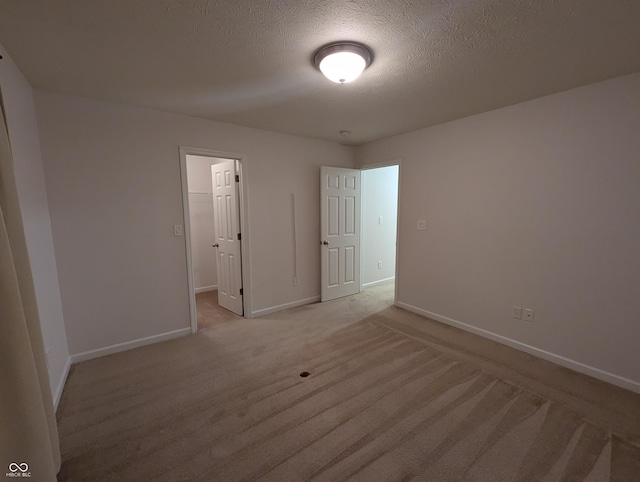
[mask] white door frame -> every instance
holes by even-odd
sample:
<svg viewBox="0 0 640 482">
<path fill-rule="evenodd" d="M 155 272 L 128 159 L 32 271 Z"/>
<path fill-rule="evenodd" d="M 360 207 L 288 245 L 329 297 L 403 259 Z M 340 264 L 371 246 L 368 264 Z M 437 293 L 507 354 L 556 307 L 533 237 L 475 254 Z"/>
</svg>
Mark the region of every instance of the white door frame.
<svg viewBox="0 0 640 482">
<path fill-rule="evenodd" d="M 208 149 L 179 146 L 180 169 L 182 193 L 183 214 L 185 228 L 184 232 L 187 267 L 187 274 L 191 332 L 197 333 L 197 318 L 193 264 L 191 245 L 191 235 L 186 155 L 192 155 L 237 160 L 240 179 L 239 187 L 240 193 L 239 197 L 240 209 L 240 231 L 242 235 L 240 243 L 241 247 L 243 290 L 243 309 L 245 318 L 250 318 L 252 311 L 250 278 L 250 244 L 248 200 L 247 165 L 247 159 L 244 154 Z"/>
<path fill-rule="evenodd" d="M 399 265 L 398 261 L 399 255 L 400 239 L 399 235 L 400 229 L 401 183 L 402 163 L 402 159 L 394 159 L 396 160 L 385 161 L 363 165 L 358 167 L 362 171 L 392 166 L 398 166 L 398 196 L 397 211 L 396 236 L 395 265 L 394 300 L 394 305 L 397 305 L 398 293 L 398 281 Z M 361 248 L 360 253 L 361 258 L 360 263 L 361 271 L 363 265 L 362 254 L 362 250 Z M 362 292 L 362 272 L 360 275 L 360 289 Z M 362 224 L 361 227 L 361 244 L 363 239 L 362 232 Z M 364 207 L 361 205 L 361 212 L 363 212 Z"/>
</svg>

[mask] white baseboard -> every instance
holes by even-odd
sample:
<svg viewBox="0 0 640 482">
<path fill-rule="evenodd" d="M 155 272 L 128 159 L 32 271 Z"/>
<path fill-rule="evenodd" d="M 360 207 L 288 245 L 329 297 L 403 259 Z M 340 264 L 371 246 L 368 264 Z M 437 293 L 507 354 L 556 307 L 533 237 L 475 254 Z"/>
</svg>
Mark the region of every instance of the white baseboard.
<svg viewBox="0 0 640 482">
<path fill-rule="evenodd" d="M 72 361 L 71 362 L 71 357 L 68 357 L 61 377 L 58 383 L 54 394 L 53 395 L 54 409 L 57 411 L 66 380 L 67 380 L 71 365 Z"/>
<path fill-rule="evenodd" d="M 397 302 L 396 306 L 420 315 L 478 335 L 552 362 L 556 364 L 593 377 L 598 379 L 635 392 L 640 394 L 640 382 L 623 377 L 582 363 L 517 341 L 445 316 L 435 313 L 401 302 Z"/>
<path fill-rule="evenodd" d="M 365 288 L 374 286 L 385 283 L 387 282 L 395 279 L 395 275 L 391 277 L 375 281 L 362 284 L 362 288 Z"/>
<path fill-rule="evenodd" d="M 320 301 L 320 296 L 315 296 L 309 298 L 279 305 L 275 306 L 254 311 L 251 314 L 251 318 L 258 317 L 270 314 L 287 309 L 302 306 L 316 302 Z"/>
<path fill-rule="evenodd" d="M 196 294 L 199 293 L 213 291 L 218 289 L 218 285 L 210 285 L 212 286 L 208 286 L 197 288 L 196 287 L 194 291 Z"/>
<path fill-rule="evenodd" d="M 191 334 L 191 329 L 190 327 L 139 339 L 113 345 L 72 355 L 70 358 L 72 363 L 77 363 L 83 361 L 108 355 L 120 352 L 151 344 L 156 343 Z"/>
</svg>

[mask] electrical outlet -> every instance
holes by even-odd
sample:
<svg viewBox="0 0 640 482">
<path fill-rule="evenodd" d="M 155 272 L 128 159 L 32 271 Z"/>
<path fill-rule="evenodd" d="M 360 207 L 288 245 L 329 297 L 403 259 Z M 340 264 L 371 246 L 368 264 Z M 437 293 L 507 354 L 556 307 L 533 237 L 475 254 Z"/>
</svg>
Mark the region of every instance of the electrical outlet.
<svg viewBox="0 0 640 482">
<path fill-rule="evenodd" d="M 377 265 L 378 269 L 382 269 L 382 261 L 378 261 Z"/>
<path fill-rule="evenodd" d="M 534 310 L 532 309 L 525 309 L 524 312 L 524 317 L 525 321 L 533 322 L 534 320 Z"/>
<path fill-rule="evenodd" d="M 298 277 L 294 277 L 293 280 L 293 286 L 299 286 L 299 279 Z"/>
<path fill-rule="evenodd" d="M 522 308 L 517 306 L 514 306 L 513 309 L 513 318 L 516 319 L 521 320 L 522 318 Z"/>
<path fill-rule="evenodd" d="M 174 236 L 179 237 L 179 236 L 183 236 L 183 226 L 181 225 L 174 225 Z"/>
<path fill-rule="evenodd" d="M 420 230 L 426 230 L 427 224 L 426 220 L 418 220 L 417 223 L 417 229 Z"/>
</svg>

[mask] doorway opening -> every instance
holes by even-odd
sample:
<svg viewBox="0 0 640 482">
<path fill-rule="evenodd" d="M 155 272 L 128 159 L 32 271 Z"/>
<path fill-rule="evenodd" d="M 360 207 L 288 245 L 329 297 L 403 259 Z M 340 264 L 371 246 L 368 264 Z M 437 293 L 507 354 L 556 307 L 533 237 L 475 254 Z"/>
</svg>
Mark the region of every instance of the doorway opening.
<svg viewBox="0 0 640 482">
<path fill-rule="evenodd" d="M 396 276 L 396 260 L 399 171 L 399 164 L 379 167 L 365 168 L 362 171 L 362 190 L 361 197 L 362 201 L 361 250 L 361 287 L 365 288 L 394 281 Z"/>
<path fill-rule="evenodd" d="M 246 200 L 246 189 L 243 173 L 243 158 L 241 154 L 194 148 L 180 147 L 180 156 L 187 263 L 190 316 L 192 332 L 211 324 L 230 321 L 243 317 L 249 310 L 248 261 L 246 254 L 246 242 L 249 238 L 245 212 Z"/>
<path fill-rule="evenodd" d="M 398 206 L 400 187 L 400 160 L 365 166 L 360 169 L 352 169 L 322 166 L 320 174 L 321 236 L 321 302 L 357 293 L 365 289 L 387 286 L 393 293 L 393 303 L 397 302 L 396 272 L 397 268 L 398 218 Z"/>
</svg>

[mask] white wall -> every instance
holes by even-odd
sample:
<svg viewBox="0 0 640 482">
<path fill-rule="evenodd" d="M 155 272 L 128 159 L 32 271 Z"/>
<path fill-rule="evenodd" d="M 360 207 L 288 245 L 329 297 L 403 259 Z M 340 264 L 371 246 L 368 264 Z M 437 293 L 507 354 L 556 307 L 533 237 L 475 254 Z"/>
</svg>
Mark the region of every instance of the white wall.
<svg viewBox="0 0 640 482">
<path fill-rule="evenodd" d="M 0 81 L 6 112 L 8 129 L 14 164 L 14 169 L 20 206 L 41 324 L 45 348 L 48 352 L 49 375 L 54 403 L 58 402 L 69 367 L 69 358 L 52 236 L 46 187 L 43 171 L 33 94 L 31 87 L 4 49 L 0 46 L 3 58 L 0 62 Z"/>
<path fill-rule="evenodd" d="M 188 330 L 190 325 L 189 318 L 185 237 L 173 237 L 173 224 L 183 224 L 180 171 L 178 146 L 186 146 L 241 153 L 246 156 L 242 172 L 248 182 L 250 238 L 249 242 L 251 273 L 249 284 L 251 291 L 249 311 L 254 312 L 311 299 L 319 295 L 319 166 L 326 164 L 347 167 L 353 166 L 353 149 L 333 143 L 280 134 L 163 112 L 36 91 L 36 103 L 62 297 L 70 352 L 78 354 L 115 345 Z M 296 194 L 298 222 L 299 286 L 293 287 L 291 192 Z"/>
<path fill-rule="evenodd" d="M 215 241 L 213 216 L 214 216 L 212 195 L 202 193 L 212 193 L 211 165 L 226 160 L 217 158 L 192 155 L 186 155 L 187 179 L 189 195 L 189 207 L 193 271 L 194 277 L 195 293 L 217 288 L 217 269 L 216 250 L 212 246 Z"/>
<path fill-rule="evenodd" d="M 640 391 L 640 297 L 638 293 L 640 281 L 640 74 L 634 74 L 365 145 L 356 150 L 358 165 L 402 158 L 399 234 L 398 301 L 403 305 L 446 322 L 467 324 L 468 329 L 501 336 L 503 341 L 520 343 L 543 356 Z M 536 310 L 533 324 L 511 319 L 513 305 Z M 427 231 L 416 231 L 416 221 L 427 219 Z"/>
<path fill-rule="evenodd" d="M 389 166 L 379 168 L 362 170 L 362 246 L 361 281 L 364 286 L 383 280 L 395 277 L 396 239 L 398 189 L 398 166 Z M 378 262 L 381 262 L 381 268 L 378 268 Z"/>
</svg>

